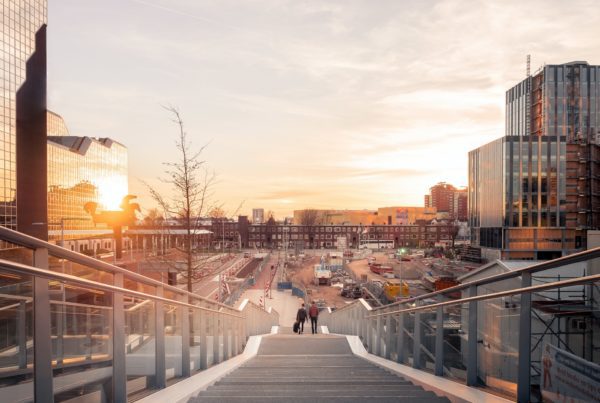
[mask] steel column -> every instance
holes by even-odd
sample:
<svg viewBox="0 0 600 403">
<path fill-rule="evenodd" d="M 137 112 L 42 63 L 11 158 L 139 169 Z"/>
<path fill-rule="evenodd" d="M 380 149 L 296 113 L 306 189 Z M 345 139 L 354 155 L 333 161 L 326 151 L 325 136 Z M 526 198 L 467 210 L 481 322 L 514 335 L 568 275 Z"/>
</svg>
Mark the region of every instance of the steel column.
<svg viewBox="0 0 600 403">
<path fill-rule="evenodd" d="M 166 387 L 166 370 L 164 322 L 164 302 L 156 300 L 155 303 L 155 375 L 155 387 L 161 389 Z M 163 295 L 163 288 L 159 286 L 156 290 L 156 295 L 162 297 Z"/>
<path fill-rule="evenodd" d="M 181 306 L 178 309 L 181 322 L 181 328 L 182 352 L 181 350 L 182 358 L 182 364 L 181 373 L 182 377 L 189 377 L 191 372 L 190 367 L 190 308 Z M 183 302 L 187 302 L 187 298 L 184 294 L 179 297 L 179 300 Z"/>
<path fill-rule="evenodd" d="M 219 314 L 213 314 L 212 323 L 213 321 L 213 327 L 212 331 L 213 337 L 213 366 L 221 362 L 219 350 L 220 350 L 220 321 Z"/>
<path fill-rule="evenodd" d="M 33 368 L 34 376 L 34 400 L 39 403 L 50 403 L 54 402 L 53 393 L 52 351 L 51 334 L 51 323 L 49 285 L 49 280 L 38 277 L 33 277 L 34 289 L 33 309 L 34 315 L 34 364 Z M 35 268 L 48 269 L 48 250 L 43 248 L 34 249 L 34 255 L 33 264 Z"/>
<path fill-rule="evenodd" d="M 376 324 L 375 339 L 376 345 L 374 346 L 376 351 L 373 353 L 379 356 L 382 356 L 383 352 L 382 350 L 383 334 L 383 317 L 381 316 L 377 316 Z"/>
<path fill-rule="evenodd" d="M 207 327 L 209 323 L 209 313 L 204 311 L 199 311 L 198 318 L 199 316 L 200 326 L 200 369 L 204 370 L 208 368 L 208 348 Z"/>
<path fill-rule="evenodd" d="M 468 307 L 468 318 L 467 363 L 467 371 L 466 382 L 468 386 L 477 386 L 477 366 L 478 362 L 477 353 L 478 345 L 477 341 L 478 335 L 477 317 L 478 313 L 478 301 L 469 302 Z M 477 296 L 477 286 L 471 286 L 469 289 L 469 297 Z"/>
<path fill-rule="evenodd" d="M 436 328 L 435 351 L 435 375 L 439 376 L 443 376 L 444 352 L 444 339 L 443 316 L 443 307 L 438 307 L 436 313 Z"/>
<path fill-rule="evenodd" d="M 398 316 L 397 327 L 398 331 L 397 332 L 397 357 L 396 361 L 399 363 L 404 363 L 405 358 L 404 331 L 404 314 L 400 313 Z"/>
<path fill-rule="evenodd" d="M 530 402 L 531 366 L 531 293 L 523 293 L 521 296 L 519 333 L 518 370 L 517 400 L 522 403 Z M 531 273 L 523 273 L 521 287 L 527 287 L 531 286 Z"/>
<path fill-rule="evenodd" d="M 17 342 L 19 351 L 18 356 L 18 368 L 23 369 L 27 367 L 27 336 L 26 327 L 27 323 L 26 316 L 26 306 L 27 302 L 24 300 L 20 300 L 17 315 Z"/>
<path fill-rule="evenodd" d="M 421 311 L 416 311 L 414 314 L 413 339 L 413 368 L 417 369 L 421 369 L 421 324 L 420 317 Z M 417 306 L 421 306 L 420 302 L 417 302 Z"/>
<path fill-rule="evenodd" d="M 125 322 L 125 316 L 123 298 L 123 294 L 118 292 L 113 294 L 113 321 L 112 325 L 113 335 L 113 344 L 112 351 L 113 359 L 112 394 L 113 401 L 118 402 L 124 402 L 127 400 L 126 375 L 126 359 Z M 114 273 L 114 285 L 118 287 L 123 287 L 123 273 Z"/>
<path fill-rule="evenodd" d="M 391 356 L 391 352 L 392 348 L 391 348 L 393 337 L 393 331 L 395 327 L 395 321 L 392 315 L 388 314 L 386 317 L 385 346 L 385 358 L 390 360 Z"/>
</svg>

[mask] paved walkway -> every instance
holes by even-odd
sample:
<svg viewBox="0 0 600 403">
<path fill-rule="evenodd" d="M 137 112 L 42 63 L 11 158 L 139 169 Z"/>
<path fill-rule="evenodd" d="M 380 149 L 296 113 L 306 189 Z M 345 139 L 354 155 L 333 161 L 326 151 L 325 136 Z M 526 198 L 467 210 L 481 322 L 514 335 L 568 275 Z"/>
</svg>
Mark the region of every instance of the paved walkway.
<svg viewBox="0 0 600 403">
<path fill-rule="evenodd" d="M 279 325 L 285 327 L 292 327 L 295 321 L 297 311 L 303 302 L 300 298 L 292 295 L 291 290 L 285 290 L 279 291 L 275 289 L 271 291 L 272 298 L 266 298 L 266 306 L 267 308 L 271 307 L 279 313 Z M 264 299 L 264 291 L 262 290 L 249 289 L 244 292 L 238 301 L 240 302 L 247 298 L 252 302 L 258 305 L 262 297 Z M 308 326 L 310 331 L 310 321 Z"/>
</svg>

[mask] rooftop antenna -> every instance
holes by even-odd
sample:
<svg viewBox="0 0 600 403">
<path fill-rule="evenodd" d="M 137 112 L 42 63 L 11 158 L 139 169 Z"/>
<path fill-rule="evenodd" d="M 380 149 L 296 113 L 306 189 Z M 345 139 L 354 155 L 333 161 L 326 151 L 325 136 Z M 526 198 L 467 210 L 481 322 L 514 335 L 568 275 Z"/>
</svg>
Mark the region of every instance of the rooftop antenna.
<svg viewBox="0 0 600 403">
<path fill-rule="evenodd" d="M 531 60 L 531 56 L 528 54 L 526 57 L 526 77 L 530 77 L 531 73 L 530 75 Z"/>
</svg>

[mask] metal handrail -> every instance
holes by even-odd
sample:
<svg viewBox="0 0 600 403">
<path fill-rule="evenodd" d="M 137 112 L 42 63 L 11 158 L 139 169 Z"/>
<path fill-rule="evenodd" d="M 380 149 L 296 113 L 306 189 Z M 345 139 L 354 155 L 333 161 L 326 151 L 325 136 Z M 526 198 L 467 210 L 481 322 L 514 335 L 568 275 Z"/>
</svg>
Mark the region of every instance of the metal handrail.
<svg viewBox="0 0 600 403">
<path fill-rule="evenodd" d="M 481 279 L 468 282 L 440 290 L 425 294 L 401 301 L 380 307 L 372 308 L 378 310 L 414 302 L 436 296 L 463 290 L 474 286 L 478 286 L 508 279 L 518 277 L 524 273 L 533 273 L 560 267 L 569 264 L 585 261 L 596 258 L 600 258 L 600 247 L 561 257 L 553 260 L 543 262 L 508 272 L 494 275 Z"/>
<path fill-rule="evenodd" d="M 433 304 L 398 310 L 368 315 L 365 318 L 371 318 L 396 314 L 400 314 L 426 310 L 431 310 L 435 308 L 455 305 L 484 300 L 519 294 L 539 292 L 546 290 L 590 283 L 600 281 L 600 274 L 593 275 L 566 280 L 515 289 L 488 294 L 481 295 L 454 300 L 446 301 Z M 389 308 L 389 305 L 383 308 Z"/>
<path fill-rule="evenodd" d="M 85 255 L 33 237 L 10 229 L 0 225 L 0 239 L 22 247 L 33 249 L 47 249 L 50 255 L 84 265 L 99 270 L 122 274 L 126 277 L 141 283 L 154 286 L 161 287 L 166 291 L 170 291 L 193 298 L 221 306 L 231 310 L 236 310 L 231 307 L 198 295 L 189 292 L 142 275 Z"/>
<path fill-rule="evenodd" d="M 17 273 L 77 284 L 102 290 L 113 293 L 121 293 L 125 295 L 132 295 L 140 298 L 149 299 L 162 302 L 205 311 L 224 314 L 230 316 L 241 318 L 242 316 L 230 313 L 190 304 L 185 302 L 171 299 L 115 286 L 105 284 L 82 278 L 62 273 L 54 272 L 1 259 L 0 260 L 0 268 Z M 218 304 L 221 309 L 225 308 L 236 311 L 235 309 L 221 304 Z"/>
</svg>

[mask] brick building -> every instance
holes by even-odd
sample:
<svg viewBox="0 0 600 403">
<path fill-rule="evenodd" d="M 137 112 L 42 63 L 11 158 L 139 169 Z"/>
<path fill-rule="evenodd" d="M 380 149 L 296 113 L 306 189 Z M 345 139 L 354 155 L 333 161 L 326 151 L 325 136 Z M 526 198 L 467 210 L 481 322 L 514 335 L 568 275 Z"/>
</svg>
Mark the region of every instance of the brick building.
<svg viewBox="0 0 600 403">
<path fill-rule="evenodd" d="M 457 188 L 450 184 L 444 182 L 440 182 L 430 188 L 430 194 L 424 196 L 424 207 L 437 208 L 437 213 L 442 215 L 446 218 L 453 219 L 460 221 L 466 221 L 468 218 L 468 194 L 466 188 Z"/>
<path fill-rule="evenodd" d="M 279 224 L 271 220 L 263 224 L 251 224 L 246 216 L 240 216 L 237 222 L 228 220 L 215 220 L 202 226 L 199 230 L 209 231 L 209 235 L 195 237 L 194 241 L 200 247 L 210 247 L 218 249 L 223 245 L 225 249 L 232 247 L 253 248 L 275 248 L 282 247 L 287 243 L 289 248 L 311 249 L 318 248 L 335 248 L 339 247 L 358 248 L 359 244 L 377 248 L 418 247 L 431 247 L 442 244 L 451 244 L 451 238 L 452 226 L 444 224 L 429 224 L 423 221 L 413 225 L 337 225 L 333 224 L 308 226 Z M 172 235 L 168 235 L 171 239 L 168 244 L 173 245 L 183 242 L 181 236 L 176 240 Z M 151 237 L 160 235 L 148 232 L 146 236 Z M 175 228 L 170 228 L 171 232 L 175 233 Z M 147 245 L 152 241 L 146 240 Z"/>
</svg>

